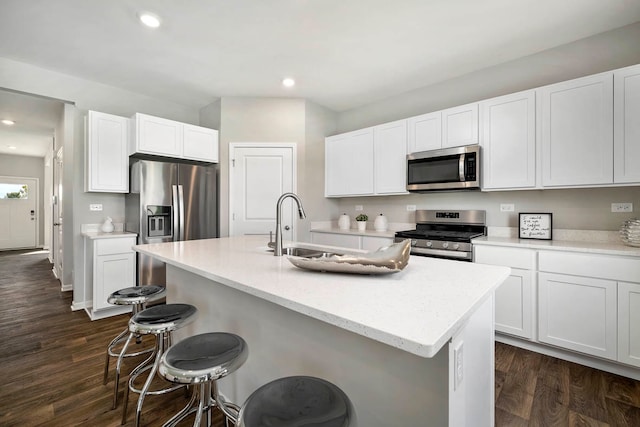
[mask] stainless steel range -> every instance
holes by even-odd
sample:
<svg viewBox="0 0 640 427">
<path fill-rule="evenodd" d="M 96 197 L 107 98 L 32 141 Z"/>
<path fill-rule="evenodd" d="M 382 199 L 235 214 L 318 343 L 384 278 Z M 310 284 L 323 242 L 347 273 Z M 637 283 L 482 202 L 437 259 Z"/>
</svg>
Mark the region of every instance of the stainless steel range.
<svg viewBox="0 0 640 427">
<path fill-rule="evenodd" d="M 467 261 L 472 261 L 473 253 L 471 239 L 481 236 L 486 235 L 486 212 L 482 210 L 416 210 L 416 229 L 396 232 L 395 237 L 395 243 L 411 238 L 411 254 L 415 255 L 435 257 Z"/>
</svg>

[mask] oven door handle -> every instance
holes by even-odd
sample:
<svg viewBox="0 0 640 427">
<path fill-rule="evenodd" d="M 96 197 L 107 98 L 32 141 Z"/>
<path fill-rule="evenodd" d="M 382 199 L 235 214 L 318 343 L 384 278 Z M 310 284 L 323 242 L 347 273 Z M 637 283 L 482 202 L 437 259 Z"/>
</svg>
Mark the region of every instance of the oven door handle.
<svg viewBox="0 0 640 427">
<path fill-rule="evenodd" d="M 459 170 L 459 178 L 460 182 L 464 182 L 465 180 L 465 160 L 466 154 L 462 153 L 464 154 L 460 154 L 459 159 L 459 166 L 458 164 Z"/>
<path fill-rule="evenodd" d="M 413 255 L 420 255 L 435 256 L 454 259 L 472 260 L 472 252 L 461 251 L 445 250 L 432 249 L 420 248 L 412 247 L 410 253 Z"/>
</svg>

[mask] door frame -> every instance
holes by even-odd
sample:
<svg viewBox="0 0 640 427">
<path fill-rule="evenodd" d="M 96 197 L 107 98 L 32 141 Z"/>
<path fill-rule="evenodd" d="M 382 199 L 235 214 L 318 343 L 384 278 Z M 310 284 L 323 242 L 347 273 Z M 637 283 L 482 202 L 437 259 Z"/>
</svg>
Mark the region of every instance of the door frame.
<svg viewBox="0 0 640 427">
<path fill-rule="evenodd" d="M 36 221 L 34 233 L 34 247 L 25 247 L 26 249 L 37 248 L 41 247 L 39 239 L 39 233 L 41 217 L 40 200 L 40 185 L 39 178 L 35 177 L 17 176 L 4 175 L 0 175 L 0 180 L 6 178 L 14 180 L 31 180 L 35 181 L 35 211 Z M 13 249 L 23 249 L 23 247 L 18 247 Z M 10 247 L 5 250 L 12 250 Z"/>
<path fill-rule="evenodd" d="M 233 236 L 233 206 L 232 199 L 234 192 L 234 184 L 233 173 L 234 169 L 231 163 L 235 161 L 235 148 L 268 148 L 275 148 L 279 149 L 284 148 L 290 148 L 292 151 L 292 192 L 297 193 L 297 144 L 292 142 L 288 143 L 275 143 L 271 142 L 267 143 L 253 142 L 235 142 L 229 143 L 229 165 L 228 169 L 229 173 L 228 180 L 229 178 L 228 229 L 229 236 Z M 297 236 L 297 227 L 294 227 L 292 235 L 294 241 Z"/>
</svg>

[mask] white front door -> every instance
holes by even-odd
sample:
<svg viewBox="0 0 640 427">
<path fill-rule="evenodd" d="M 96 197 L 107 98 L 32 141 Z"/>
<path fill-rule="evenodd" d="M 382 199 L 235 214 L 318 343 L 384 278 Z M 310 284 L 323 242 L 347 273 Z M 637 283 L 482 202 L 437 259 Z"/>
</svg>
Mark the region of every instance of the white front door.
<svg viewBox="0 0 640 427">
<path fill-rule="evenodd" d="M 295 192 L 295 167 L 296 155 L 295 144 L 239 143 L 231 143 L 230 148 L 230 235 L 268 235 L 272 231 L 275 239 L 276 209 L 277 200 L 285 192 Z M 282 208 L 282 228 L 284 240 L 295 240 L 294 215 L 294 202 L 289 198 L 284 201 Z"/>
<path fill-rule="evenodd" d="M 0 249 L 9 249 L 32 248 L 37 245 L 37 229 L 38 219 L 37 202 L 39 194 L 38 179 L 0 176 Z"/>
</svg>

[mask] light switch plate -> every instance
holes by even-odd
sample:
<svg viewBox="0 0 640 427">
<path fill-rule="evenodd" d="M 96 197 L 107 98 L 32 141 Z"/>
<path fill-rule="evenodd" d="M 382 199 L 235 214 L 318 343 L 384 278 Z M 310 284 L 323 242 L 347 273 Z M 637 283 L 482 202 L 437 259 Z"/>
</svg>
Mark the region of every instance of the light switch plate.
<svg viewBox="0 0 640 427">
<path fill-rule="evenodd" d="M 416 205 L 406 205 L 406 209 L 408 212 L 412 212 L 416 211 Z"/>
<path fill-rule="evenodd" d="M 363 206 L 361 205 L 355 205 L 355 211 L 361 211 L 363 210 Z"/>
<path fill-rule="evenodd" d="M 90 204 L 89 207 L 90 211 L 102 211 L 103 209 L 103 208 L 102 204 Z"/>
<path fill-rule="evenodd" d="M 500 211 L 503 212 L 513 212 L 514 210 L 514 204 L 501 204 L 500 207 Z"/>
</svg>

